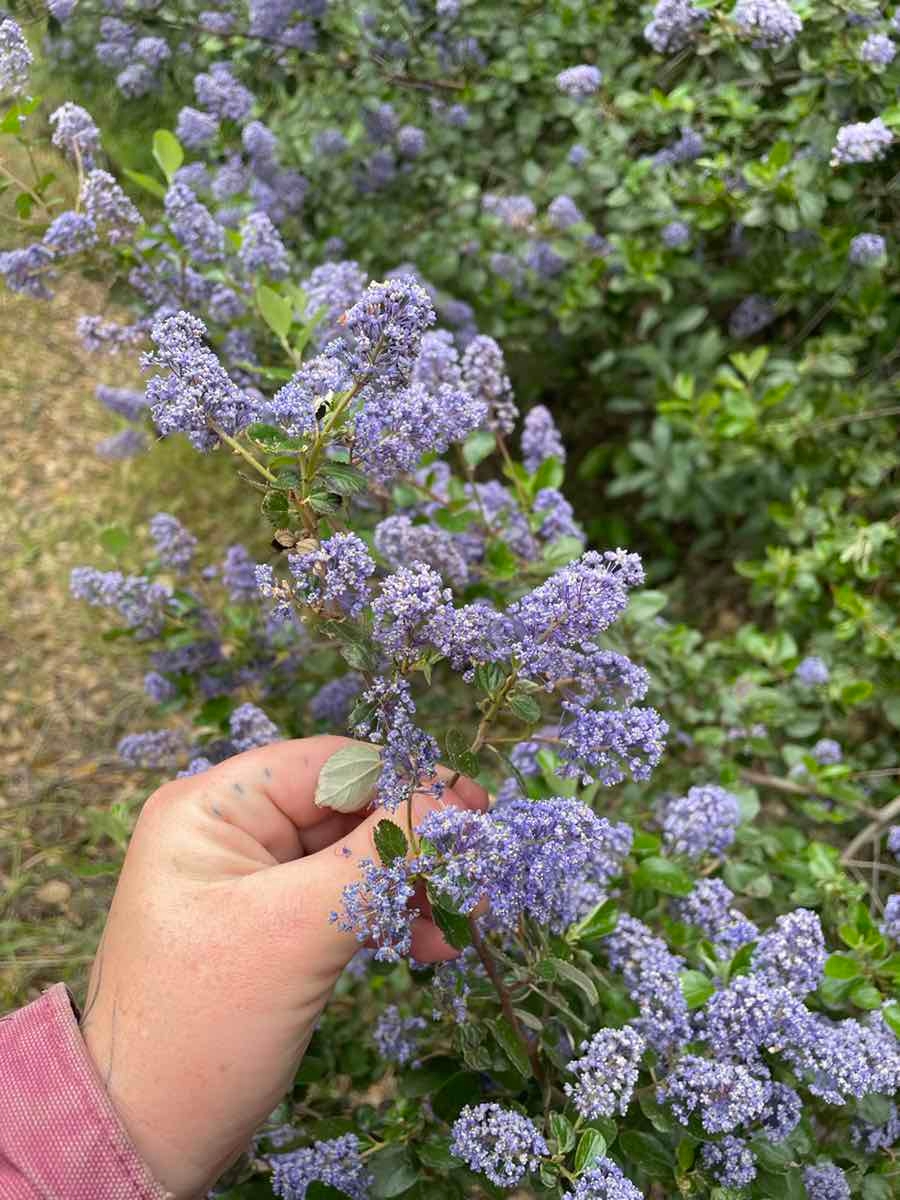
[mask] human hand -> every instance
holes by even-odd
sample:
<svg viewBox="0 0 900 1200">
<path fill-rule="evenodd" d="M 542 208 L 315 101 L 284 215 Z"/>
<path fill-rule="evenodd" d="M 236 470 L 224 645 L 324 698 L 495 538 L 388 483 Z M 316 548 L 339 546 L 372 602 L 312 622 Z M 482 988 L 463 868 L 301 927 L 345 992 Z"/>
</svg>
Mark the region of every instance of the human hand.
<svg viewBox="0 0 900 1200">
<path fill-rule="evenodd" d="M 342 887 L 359 878 L 358 859 L 374 857 L 373 829 L 387 813 L 341 814 L 314 805 L 316 783 L 322 764 L 348 740 L 325 736 L 279 743 L 237 756 L 199 775 L 166 784 L 148 799 L 137 822 L 92 971 L 82 1026 L 83 1037 L 121 1119 L 151 1171 L 180 1200 L 199 1196 L 246 1147 L 253 1133 L 288 1090 L 318 1018 L 339 975 L 360 945 L 328 919 L 340 907 Z M 484 810 L 488 795 L 471 781 L 460 777 L 440 800 L 420 792 L 412 800 L 416 825 L 430 808 L 449 804 Z M 414 925 L 413 956 L 422 961 L 439 961 L 457 956 L 433 922 L 423 915 Z M 407 815 L 403 807 L 393 817 L 405 827 Z"/>
</svg>

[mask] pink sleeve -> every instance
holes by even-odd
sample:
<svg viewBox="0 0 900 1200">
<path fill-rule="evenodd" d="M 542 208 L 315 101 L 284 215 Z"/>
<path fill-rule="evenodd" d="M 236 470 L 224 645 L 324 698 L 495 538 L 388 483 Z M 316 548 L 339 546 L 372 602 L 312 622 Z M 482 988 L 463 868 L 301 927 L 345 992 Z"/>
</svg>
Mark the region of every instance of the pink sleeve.
<svg viewBox="0 0 900 1200">
<path fill-rule="evenodd" d="M 137 1153 L 116 1114 L 85 1047 L 66 987 L 58 983 L 29 1005 L 0 1020 L 0 1200 L 173 1200 L 170 1194 L 154 1180 Z"/>
</svg>

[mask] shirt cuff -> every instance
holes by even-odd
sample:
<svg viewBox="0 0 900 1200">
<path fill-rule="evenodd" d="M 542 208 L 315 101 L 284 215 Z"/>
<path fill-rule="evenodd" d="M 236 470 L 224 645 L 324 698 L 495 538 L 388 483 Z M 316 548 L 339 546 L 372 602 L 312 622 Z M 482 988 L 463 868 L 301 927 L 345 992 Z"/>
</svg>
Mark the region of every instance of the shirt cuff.
<svg viewBox="0 0 900 1200">
<path fill-rule="evenodd" d="M 29 1005 L 0 1020 L 0 1200 L 175 1200 L 153 1177 L 133 1145 L 110 1100 L 82 1039 L 73 1003 L 64 984 L 56 984 Z"/>
</svg>

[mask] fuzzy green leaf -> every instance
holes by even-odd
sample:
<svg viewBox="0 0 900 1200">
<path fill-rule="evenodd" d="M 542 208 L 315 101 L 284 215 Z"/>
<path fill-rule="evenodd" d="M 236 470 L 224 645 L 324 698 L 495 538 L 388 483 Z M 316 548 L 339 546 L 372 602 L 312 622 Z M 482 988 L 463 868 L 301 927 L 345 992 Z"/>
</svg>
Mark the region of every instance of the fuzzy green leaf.
<svg viewBox="0 0 900 1200">
<path fill-rule="evenodd" d="M 381 771 L 381 751 L 379 747 L 363 742 L 355 742 L 338 751 L 327 760 L 320 772 L 315 795 L 315 804 L 320 807 L 328 807 L 343 813 L 359 812 L 370 803 Z"/>
</svg>

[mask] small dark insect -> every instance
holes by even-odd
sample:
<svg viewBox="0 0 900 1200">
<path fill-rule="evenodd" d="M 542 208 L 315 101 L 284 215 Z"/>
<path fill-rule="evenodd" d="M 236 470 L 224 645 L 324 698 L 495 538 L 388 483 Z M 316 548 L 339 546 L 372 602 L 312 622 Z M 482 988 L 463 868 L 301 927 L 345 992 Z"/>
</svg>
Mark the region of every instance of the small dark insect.
<svg viewBox="0 0 900 1200">
<path fill-rule="evenodd" d="M 328 405 L 324 404 L 320 404 L 316 411 L 315 415 L 317 420 L 322 420 L 326 414 L 328 410 Z"/>
</svg>

